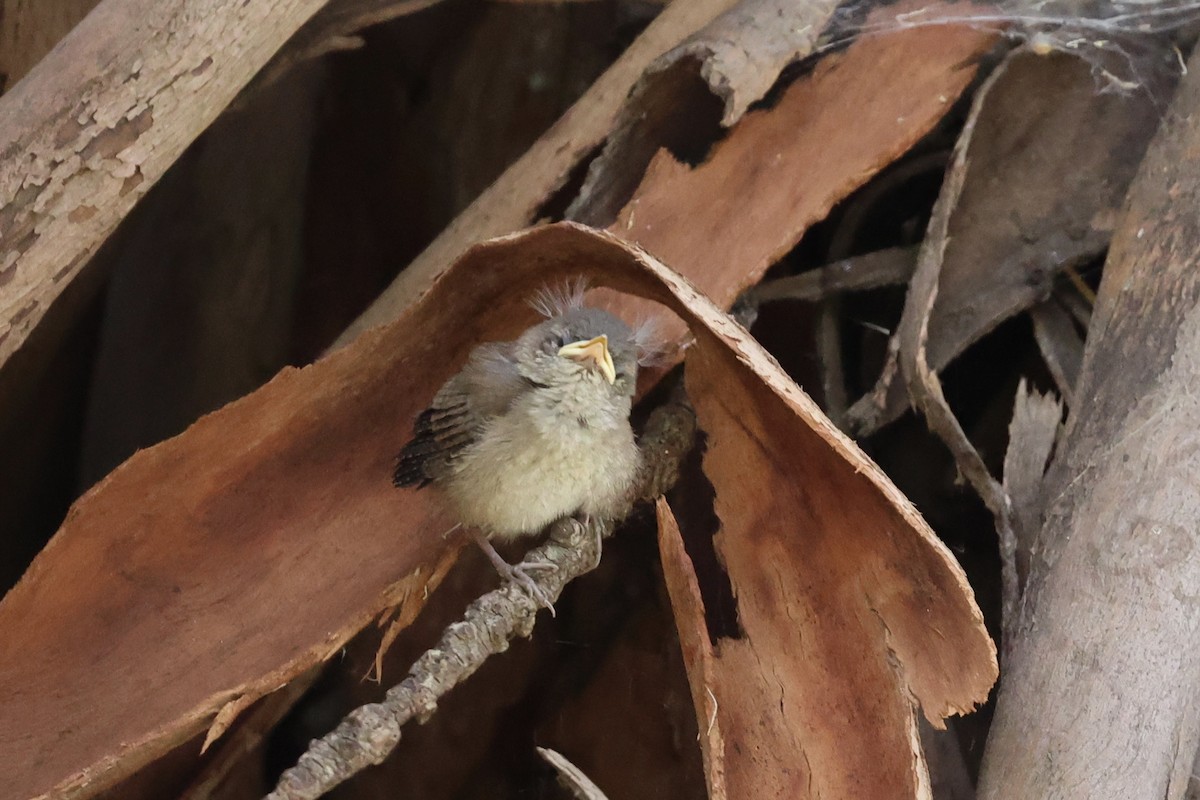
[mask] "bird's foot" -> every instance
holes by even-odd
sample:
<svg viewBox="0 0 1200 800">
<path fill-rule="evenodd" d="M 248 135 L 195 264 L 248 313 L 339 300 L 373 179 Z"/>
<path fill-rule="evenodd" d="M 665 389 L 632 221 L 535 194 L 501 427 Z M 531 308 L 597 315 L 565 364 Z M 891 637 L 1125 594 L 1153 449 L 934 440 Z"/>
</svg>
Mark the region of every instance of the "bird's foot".
<svg viewBox="0 0 1200 800">
<path fill-rule="evenodd" d="M 557 570 L 558 566 L 549 562 L 539 561 L 533 562 L 523 561 L 515 565 L 509 563 L 501 556 L 483 533 L 477 530 L 471 530 L 472 537 L 491 562 L 502 578 L 520 586 L 528 593 L 533 600 L 550 611 L 552 616 L 555 616 L 555 610 L 549 597 L 544 589 L 528 574 L 527 570 Z"/>
<path fill-rule="evenodd" d="M 529 570 L 539 570 L 554 571 L 558 569 L 557 565 L 547 562 L 535 562 L 523 561 L 515 565 L 505 563 L 503 569 L 497 564 L 497 568 L 502 578 L 518 585 L 526 591 L 535 602 L 549 610 L 552 616 L 557 616 L 550 598 L 543 587 L 538 584 L 528 573 Z"/>
</svg>

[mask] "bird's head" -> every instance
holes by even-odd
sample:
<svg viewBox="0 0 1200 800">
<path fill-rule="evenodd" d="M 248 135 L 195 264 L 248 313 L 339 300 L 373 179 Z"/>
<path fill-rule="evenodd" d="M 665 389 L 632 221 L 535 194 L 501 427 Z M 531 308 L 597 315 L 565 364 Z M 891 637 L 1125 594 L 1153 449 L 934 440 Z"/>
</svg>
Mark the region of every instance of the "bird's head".
<svg viewBox="0 0 1200 800">
<path fill-rule="evenodd" d="M 636 386 L 639 349 L 632 329 L 622 321 L 608 312 L 594 308 L 572 308 L 529 329 L 517 342 L 517 361 L 525 378 L 535 384 L 550 387 L 569 387 L 573 385 L 587 384 L 623 397 L 632 397 Z"/>
</svg>

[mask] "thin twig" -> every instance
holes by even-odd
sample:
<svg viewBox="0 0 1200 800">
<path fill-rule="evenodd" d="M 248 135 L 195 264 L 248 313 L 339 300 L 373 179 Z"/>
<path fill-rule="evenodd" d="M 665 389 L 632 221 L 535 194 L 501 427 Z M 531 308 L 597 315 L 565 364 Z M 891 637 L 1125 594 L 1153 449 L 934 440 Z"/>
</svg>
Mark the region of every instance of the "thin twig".
<svg viewBox="0 0 1200 800">
<path fill-rule="evenodd" d="M 522 587 L 509 583 L 471 602 L 462 620 L 447 627 L 437 645 L 418 658 L 403 681 L 388 691 L 383 702 L 363 706 L 350 713 L 333 732 L 312 743 L 296 765 L 284 772 L 268 800 L 314 800 L 365 768 L 383 762 L 398 744 L 402 726 L 414 717 L 421 723 L 431 718 L 441 697 L 476 671 L 491 655 L 504 652 L 513 638 L 531 636 L 539 605 Z M 690 448 L 696 431 L 695 416 L 679 389 L 669 402 L 652 413 L 641 441 L 643 463 L 639 499 L 658 497 L 676 481 L 682 460 Z M 597 566 L 601 538 L 611 535 L 615 521 L 566 519 L 552 525 L 548 541 L 530 551 L 524 560 L 553 563 L 557 570 L 540 570 L 531 577 L 553 603 L 567 583 Z"/>
<path fill-rule="evenodd" d="M 767 281 L 747 291 L 743 298 L 755 305 L 782 300 L 815 301 L 837 293 L 866 290 L 908 283 L 915 267 L 918 248 L 914 246 L 889 248 L 832 262 L 828 265 L 793 276 Z"/>
<path fill-rule="evenodd" d="M 836 426 L 843 427 L 844 417 L 849 405 L 844 364 L 844 355 L 841 332 L 842 304 L 841 297 L 835 296 L 824 299 L 818 307 L 816 325 L 816 351 L 821 368 L 823 405 L 825 413 Z"/>
<path fill-rule="evenodd" d="M 554 768 L 558 774 L 560 784 L 574 795 L 577 800 L 607 800 L 606 795 L 577 767 L 561 754 L 551 749 L 538 747 L 537 751 L 542 758 Z"/>
<path fill-rule="evenodd" d="M 916 265 L 918 246 L 890 248 L 836 261 L 821 268 L 798 275 L 766 282 L 745 293 L 735 306 L 735 318 L 739 309 L 751 320 L 756 316 L 758 307 L 763 303 L 781 300 L 817 301 L 842 292 L 859 291 L 907 283 L 911 278 Z M 897 367 L 898 340 L 893 336 L 889 341 L 883 374 L 875 387 L 874 402 L 870 409 L 881 416 L 886 403 L 887 391 Z"/>
<path fill-rule="evenodd" d="M 856 194 L 838 225 L 830 243 L 828 255 L 831 260 L 839 261 L 849 257 L 862 229 L 866 226 L 869 215 L 884 197 L 915 177 L 934 171 L 944 172 L 949 156 L 948 152 L 934 152 L 911 158 L 886 171 Z M 816 350 L 821 370 L 824 407 L 827 414 L 837 427 L 845 428 L 846 414 L 849 408 L 849 394 L 844 366 L 844 351 L 841 323 L 843 312 L 843 301 L 839 294 L 820 300 L 816 322 Z"/>
<path fill-rule="evenodd" d="M 1080 327 L 1085 331 L 1089 329 L 1093 305 L 1090 303 L 1073 288 L 1064 286 L 1055 288 L 1054 296 Z"/>
<path fill-rule="evenodd" d="M 1072 266 L 1066 269 L 1065 273 L 1072 284 L 1076 288 L 1080 295 L 1086 302 L 1089 307 L 1094 307 L 1096 300 L 1095 292 L 1091 288 L 1083 279 L 1077 270 Z"/>
<path fill-rule="evenodd" d="M 1033 307 L 1030 312 L 1035 339 L 1043 359 L 1068 407 L 1074 408 L 1074 389 L 1082 364 L 1084 345 L 1083 337 L 1077 332 L 1071 314 L 1052 298 Z"/>
<path fill-rule="evenodd" d="M 937 296 L 939 280 L 948 238 L 950 220 L 962 191 L 967 171 L 969 146 L 978 120 L 993 87 L 1005 73 L 1012 56 L 995 69 L 978 91 L 954 152 L 954 157 L 935 205 L 918 260 L 898 332 L 900 367 L 914 406 L 924 414 L 929 428 L 950 450 L 959 470 L 992 513 L 996 523 L 1001 563 L 1003 641 L 1006 647 L 1012 640 L 1008 633 L 1016 622 L 1020 591 L 1016 561 L 1017 543 L 1012 521 L 1011 501 L 1001 483 L 994 478 L 947 403 L 937 373 L 929 364 L 927 348 L 929 323 Z"/>
</svg>

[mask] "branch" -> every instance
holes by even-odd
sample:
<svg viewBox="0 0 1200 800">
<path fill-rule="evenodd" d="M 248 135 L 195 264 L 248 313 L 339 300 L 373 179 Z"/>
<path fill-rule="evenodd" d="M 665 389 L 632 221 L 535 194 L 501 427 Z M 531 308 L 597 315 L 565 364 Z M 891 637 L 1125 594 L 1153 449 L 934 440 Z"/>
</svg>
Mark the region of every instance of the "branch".
<svg viewBox="0 0 1200 800">
<path fill-rule="evenodd" d="M 1074 389 L 1077 382 L 1083 355 L 1084 345 L 1083 337 L 1077 331 L 1070 312 L 1054 299 L 1050 299 L 1033 307 L 1030 312 L 1035 340 L 1044 362 L 1067 406 L 1074 407 Z"/>
<path fill-rule="evenodd" d="M 312 743 L 296 765 L 283 773 L 268 800 L 314 800 L 368 766 L 382 763 L 399 743 L 402 726 L 414 717 L 421 723 L 431 718 L 441 697 L 476 671 L 491 655 L 505 652 L 511 639 L 531 636 L 539 605 L 522 587 L 508 583 L 472 602 L 462 620 L 447 627 L 437 645 L 418 658 L 403 681 L 388 691 L 382 702 L 363 706 L 350 713 L 333 732 Z M 599 563 L 601 539 L 612 534 L 616 521 L 564 519 L 552 525 L 548 541 L 530 551 L 523 560 L 556 564 L 557 570 L 540 570 L 532 577 L 553 603 L 568 582 L 592 570 Z M 639 499 L 657 497 L 673 484 L 697 429 L 693 410 L 680 395 L 652 413 L 641 443 L 644 462 Z"/>
<path fill-rule="evenodd" d="M 1016 620 L 1020 595 L 1016 556 L 1017 542 L 1013 526 L 1011 501 L 1002 484 L 993 477 L 946 401 L 938 375 L 930 363 L 928 351 L 930 325 L 949 238 L 950 221 L 962 193 L 968 166 L 968 152 L 977 123 L 994 87 L 1000 82 L 1013 62 L 1012 55 L 996 68 L 977 92 L 930 220 L 897 334 L 899 365 L 914 407 L 924 415 L 929 428 L 949 449 L 959 471 L 977 493 L 994 517 L 998 535 L 1001 564 L 1003 644 L 1010 643 L 1009 633 Z"/>
<path fill-rule="evenodd" d="M 309 20 L 255 78 L 248 91 L 239 98 L 239 103 L 244 103 L 258 91 L 272 85 L 298 65 L 334 52 L 358 49 L 365 43 L 360 33 L 366 28 L 432 7 L 442 0 L 339 0 L 331 3 Z"/>
</svg>

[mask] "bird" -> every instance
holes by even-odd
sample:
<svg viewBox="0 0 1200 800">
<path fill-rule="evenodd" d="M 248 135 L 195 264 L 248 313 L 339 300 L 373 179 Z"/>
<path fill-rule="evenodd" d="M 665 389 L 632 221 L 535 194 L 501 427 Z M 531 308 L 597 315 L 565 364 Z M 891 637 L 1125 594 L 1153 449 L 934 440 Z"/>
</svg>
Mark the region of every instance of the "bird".
<svg viewBox="0 0 1200 800">
<path fill-rule="evenodd" d="M 527 571 L 555 567 L 545 562 L 508 563 L 490 543 L 537 535 L 561 518 L 618 519 L 632 502 L 641 457 L 630 421 L 639 363 L 651 354 L 649 325 L 632 327 L 608 311 L 582 304 L 586 286 L 580 283 L 560 291 L 542 290 L 532 303 L 545 318 L 512 341 L 482 343 L 470 353 L 464 367 L 438 390 L 429 407 L 416 418 L 411 439 L 398 455 L 392 482 L 398 487 L 434 487 L 503 577 L 524 587 L 533 599 L 553 612 L 552 604 Z"/>
</svg>

